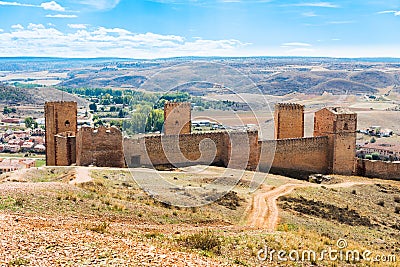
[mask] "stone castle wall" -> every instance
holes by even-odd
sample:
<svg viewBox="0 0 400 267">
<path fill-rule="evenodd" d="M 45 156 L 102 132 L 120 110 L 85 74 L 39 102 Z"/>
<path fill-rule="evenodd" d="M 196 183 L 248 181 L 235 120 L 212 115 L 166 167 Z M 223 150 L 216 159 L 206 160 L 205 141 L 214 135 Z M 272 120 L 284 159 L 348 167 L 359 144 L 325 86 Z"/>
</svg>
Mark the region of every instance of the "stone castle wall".
<svg viewBox="0 0 400 267">
<path fill-rule="evenodd" d="M 191 134 L 191 104 L 187 102 L 167 102 L 164 106 L 164 135 Z"/>
<path fill-rule="evenodd" d="M 70 132 L 77 133 L 77 102 L 65 102 L 61 101 L 59 102 L 46 102 L 45 107 L 45 122 L 46 134 L 45 138 L 46 144 L 46 166 L 56 166 L 56 139 L 55 135 L 65 132 Z"/>
<path fill-rule="evenodd" d="M 396 180 L 400 180 L 400 162 L 388 162 L 377 160 L 356 159 L 356 175 L 373 178 L 378 178 Z"/>
<path fill-rule="evenodd" d="M 258 163 L 258 154 L 253 152 L 258 150 L 258 132 L 250 131 L 252 132 L 238 132 L 234 133 L 224 132 L 219 132 L 199 133 L 179 135 L 165 135 L 149 136 L 138 139 L 125 139 L 124 146 L 127 165 L 130 167 L 147 166 L 173 166 L 177 167 L 204 164 L 243 169 L 256 170 Z"/>
<path fill-rule="evenodd" d="M 118 128 L 114 127 L 107 128 L 102 126 L 96 129 L 89 127 L 82 127 L 78 132 L 76 138 L 76 162 L 78 166 L 87 166 L 92 165 L 102 167 L 125 167 L 122 140 L 122 133 Z"/>
<path fill-rule="evenodd" d="M 260 141 L 260 160 L 259 171 L 266 171 L 270 170 L 271 173 L 283 175 L 298 178 L 307 178 L 309 174 L 317 173 L 328 174 L 328 137 L 311 137 L 309 138 L 302 138 L 292 139 L 276 140 Z"/>
<path fill-rule="evenodd" d="M 301 138 L 304 136 L 304 106 L 302 105 L 290 103 L 280 103 L 275 105 L 274 119 L 275 127 L 275 139 Z"/>
</svg>

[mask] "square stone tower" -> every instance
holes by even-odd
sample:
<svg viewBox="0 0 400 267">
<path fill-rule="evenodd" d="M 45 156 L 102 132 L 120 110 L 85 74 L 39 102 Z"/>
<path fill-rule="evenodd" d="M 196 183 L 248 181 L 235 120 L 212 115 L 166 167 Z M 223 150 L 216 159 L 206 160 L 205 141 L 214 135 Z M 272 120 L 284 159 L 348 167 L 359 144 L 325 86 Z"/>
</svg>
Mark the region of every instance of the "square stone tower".
<svg viewBox="0 0 400 267">
<path fill-rule="evenodd" d="M 275 105 L 274 121 L 275 127 L 275 139 L 301 138 L 304 136 L 304 106 L 299 104 L 287 103 L 279 103 Z"/>
<path fill-rule="evenodd" d="M 356 145 L 357 114 L 347 109 L 339 107 L 327 107 L 315 113 L 314 122 L 314 136 L 328 136 L 329 150 L 329 160 L 328 165 L 330 173 L 345 175 L 351 175 L 354 170 Z"/>
<path fill-rule="evenodd" d="M 66 132 L 69 132 L 69 136 L 75 136 L 77 132 L 77 102 L 66 102 L 62 101 L 60 102 L 46 102 L 45 107 L 45 121 L 46 133 L 45 137 L 46 147 L 46 165 L 51 166 L 56 166 L 57 163 L 56 156 L 57 158 L 56 135 Z"/>
<path fill-rule="evenodd" d="M 188 102 L 167 102 L 164 106 L 164 135 L 172 135 L 191 134 L 191 104 Z"/>
</svg>

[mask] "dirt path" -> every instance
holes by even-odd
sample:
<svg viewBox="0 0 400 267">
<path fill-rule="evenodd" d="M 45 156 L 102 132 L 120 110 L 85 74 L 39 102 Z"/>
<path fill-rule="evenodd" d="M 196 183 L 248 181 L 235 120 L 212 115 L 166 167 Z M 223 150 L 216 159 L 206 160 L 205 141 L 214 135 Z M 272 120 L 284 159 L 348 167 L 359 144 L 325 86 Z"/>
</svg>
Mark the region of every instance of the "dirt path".
<svg viewBox="0 0 400 267">
<path fill-rule="evenodd" d="M 346 188 L 351 187 L 357 185 L 361 185 L 374 184 L 374 181 L 366 181 L 362 182 L 347 182 L 336 184 L 328 185 L 324 185 L 308 183 L 293 183 L 285 184 L 276 188 L 266 188 L 264 185 L 259 192 L 254 195 L 252 203 L 252 208 L 248 217 L 247 224 L 248 226 L 256 228 L 266 229 L 270 231 L 274 231 L 278 225 L 279 217 L 279 210 L 277 204 L 277 199 L 282 196 L 290 194 L 293 190 L 297 188 L 314 187 L 319 187 L 324 186 L 328 188 Z"/>
<path fill-rule="evenodd" d="M 76 170 L 76 178 L 68 183 L 71 184 L 79 184 L 88 182 L 92 181 L 92 177 L 90 175 L 90 169 L 92 168 L 86 167 L 76 167 L 75 172 Z"/>
</svg>

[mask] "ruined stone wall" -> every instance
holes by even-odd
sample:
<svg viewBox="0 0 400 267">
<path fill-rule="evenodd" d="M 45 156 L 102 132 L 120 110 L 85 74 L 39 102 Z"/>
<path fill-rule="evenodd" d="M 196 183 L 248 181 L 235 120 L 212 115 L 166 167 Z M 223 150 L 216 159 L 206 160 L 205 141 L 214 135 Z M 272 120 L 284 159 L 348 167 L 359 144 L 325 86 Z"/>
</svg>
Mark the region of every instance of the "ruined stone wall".
<svg viewBox="0 0 400 267">
<path fill-rule="evenodd" d="M 67 132 L 55 135 L 55 141 L 56 153 L 55 166 L 69 166 L 76 163 L 76 138 L 75 133 L 71 132 Z"/>
<path fill-rule="evenodd" d="M 45 105 L 45 120 L 46 134 L 45 138 L 46 144 L 46 165 L 51 166 L 56 166 L 56 141 L 55 135 L 65 132 L 70 132 L 77 133 L 77 102 L 62 102 L 47 102 Z M 72 159 L 66 159 L 70 161 Z"/>
<path fill-rule="evenodd" d="M 304 107 L 303 105 L 288 103 L 280 103 L 275 105 L 274 121 L 275 125 L 275 139 L 300 138 L 304 137 Z"/>
<path fill-rule="evenodd" d="M 164 106 L 164 134 L 166 135 L 191 134 L 191 104 L 187 102 L 167 102 Z"/>
<path fill-rule="evenodd" d="M 115 127 L 107 128 L 102 126 L 94 130 L 92 127 L 82 127 L 77 134 L 76 139 L 76 161 L 78 166 L 87 166 L 91 165 L 103 167 L 125 167 L 124 155 L 123 152 L 122 135 L 121 131 Z"/>
<path fill-rule="evenodd" d="M 124 145 L 126 160 L 129 167 L 150 166 L 173 166 L 177 167 L 203 164 L 206 165 L 213 165 L 243 169 L 256 169 L 258 165 L 258 131 L 252 132 L 239 132 L 235 133 L 223 132 L 217 132 L 201 133 L 181 135 L 165 135 L 149 136 L 138 139 L 125 139 Z"/>
<path fill-rule="evenodd" d="M 356 159 L 356 175 L 374 178 L 389 179 L 396 180 L 400 180 L 400 162 L 387 162 L 375 160 Z"/>
<path fill-rule="evenodd" d="M 260 141 L 260 160 L 259 171 L 269 171 L 272 173 L 283 175 L 296 178 L 307 178 L 309 174 L 318 173 L 326 174 L 328 171 L 328 137 L 312 137 L 310 138 L 287 139 L 281 140 L 276 140 Z"/>
</svg>

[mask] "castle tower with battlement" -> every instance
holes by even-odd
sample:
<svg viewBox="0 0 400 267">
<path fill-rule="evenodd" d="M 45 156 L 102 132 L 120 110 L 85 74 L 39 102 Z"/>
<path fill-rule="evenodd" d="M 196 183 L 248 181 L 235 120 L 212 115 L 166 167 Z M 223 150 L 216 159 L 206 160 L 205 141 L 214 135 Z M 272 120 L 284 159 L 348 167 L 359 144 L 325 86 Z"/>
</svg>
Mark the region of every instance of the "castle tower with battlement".
<svg viewBox="0 0 400 267">
<path fill-rule="evenodd" d="M 347 109 L 339 107 L 328 107 L 315 112 L 314 123 L 314 136 L 327 136 L 329 145 L 328 148 L 328 162 L 329 164 L 328 169 L 330 173 L 346 175 L 350 175 L 354 172 L 356 143 L 357 114 Z"/>
<path fill-rule="evenodd" d="M 172 135 L 191 134 L 191 104 L 188 102 L 167 102 L 164 106 L 164 135 Z"/>
<path fill-rule="evenodd" d="M 287 103 L 279 103 L 275 105 L 274 121 L 275 125 L 275 139 L 303 138 L 304 134 L 304 106 L 299 104 Z"/>
<path fill-rule="evenodd" d="M 64 138 L 70 139 L 77 134 L 77 102 L 69 102 L 61 101 L 59 102 L 46 102 L 45 107 L 45 122 L 46 134 L 45 138 L 46 144 L 46 166 L 56 166 L 62 162 L 61 159 L 57 160 L 57 148 L 61 147 L 60 141 L 57 146 L 56 137 L 56 135 L 67 132 L 70 133 Z M 65 151 L 66 156 L 70 152 Z M 72 160 L 64 160 L 70 162 Z"/>
</svg>

